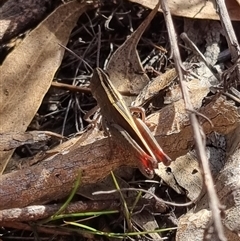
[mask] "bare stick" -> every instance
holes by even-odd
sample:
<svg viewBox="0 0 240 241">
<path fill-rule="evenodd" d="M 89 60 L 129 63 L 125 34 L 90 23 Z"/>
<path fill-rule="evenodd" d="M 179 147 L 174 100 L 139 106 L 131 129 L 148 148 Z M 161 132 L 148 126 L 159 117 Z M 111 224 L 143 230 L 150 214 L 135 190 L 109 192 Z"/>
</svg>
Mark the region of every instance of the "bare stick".
<svg viewBox="0 0 240 241">
<path fill-rule="evenodd" d="M 110 157 L 109 140 L 103 137 L 102 132 L 98 132 L 96 128 L 93 130 L 89 130 L 74 142 L 74 138 L 58 146 L 58 150 L 52 151 L 52 156 L 33 165 L 31 161 L 26 165 L 22 165 L 21 170 L 16 171 L 0 176 L 0 210 L 14 208 L 19 208 L 35 204 L 41 204 L 68 196 L 73 186 L 79 171 L 82 170 L 82 178 L 81 180 L 82 186 L 100 181 L 105 177 L 113 170 L 123 165 L 128 166 L 134 166 L 136 160 L 133 154 L 129 152 L 128 148 L 124 149 L 112 142 L 112 154 Z M 202 125 L 206 133 L 210 133 L 213 131 L 217 131 L 223 134 L 229 134 L 238 124 L 239 115 L 236 107 L 230 102 L 221 97 L 204 106 L 198 111 L 210 119 L 214 126 L 213 128 L 205 118 L 201 120 Z M 164 134 L 161 130 L 160 125 L 164 122 L 170 122 L 165 128 L 170 129 L 171 125 L 171 121 L 169 121 L 169 105 L 161 114 L 155 113 L 152 117 L 157 119 L 159 123 L 156 129 L 155 135 L 158 139 L 164 149 L 171 147 L 168 151 L 172 158 L 176 158 L 187 153 L 188 149 L 184 147 L 193 146 L 193 137 L 185 134 L 191 132 L 191 127 L 189 123 L 185 123 L 185 125 L 181 127 L 179 132 L 169 135 Z M 182 148 L 177 144 L 181 138 Z"/>
<path fill-rule="evenodd" d="M 240 55 L 240 47 L 231 22 L 224 0 L 216 0 L 216 4 L 217 4 L 219 10 L 219 14 L 223 29 L 224 29 L 226 39 L 227 39 L 229 49 L 231 54 L 232 62 L 235 63 L 239 57 Z"/>
<path fill-rule="evenodd" d="M 195 54 L 201 58 L 201 59 L 209 69 L 219 82 L 220 82 L 220 79 L 217 69 L 214 67 L 209 63 L 207 61 L 205 57 L 199 50 L 195 44 L 190 40 L 186 33 L 182 33 L 180 36 L 185 43 L 186 44 L 189 46 L 194 53 Z"/>
<path fill-rule="evenodd" d="M 62 204 L 50 204 L 48 205 L 35 205 L 29 206 L 22 208 L 14 208 L 10 209 L 0 210 L 0 225 L 2 221 L 3 222 L 24 222 L 35 221 L 47 218 L 51 216 L 56 214 L 57 211 L 61 208 Z M 118 199 L 109 199 L 108 200 L 86 201 L 79 201 L 70 203 L 64 211 L 64 212 L 58 215 L 57 219 L 61 219 L 69 216 L 73 216 L 72 214 L 76 214 L 75 216 L 82 216 L 79 214 L 89 212 L 99 212 L 103 210 L 108 211 L 113 211 L 116 213 L 121 211 L 121 206 Z M 159 212 L 162 213 L 166 212 L 167 206 L 162 202 L 158 202 L 156 206 L 156 200 L 152 199 L 147 199 L 141 198 L 136 206 L 135 204 L 134 212 L 138 212 L 140 210 L 145 206 L 152 206 L 155 212 Z M 133 206 L 135 199 L 134 197 L 132 198 L 126 198 L 126 201 L 129 207 Z"/>
<path fill-rule="evenodd" d="M 203 134 L 201 130 L 201 126 L 199 124 L 195 112 L 189 112 L 189 117 L 193 130 L 197 153 L 201 161 L 203 170 L 205 185 L 207 189 L 208 195 L 209 197 L 210 207 L 212 211 L 214 226 L 219 240 L 223 241 L 227 240 L 224 234 L 223 227 L 221 220 L 220 211 L 220 203 L 217 196 L 210 170 L 205 148 L 204 143 Z M 161 7 L 162 7 L 165 20 L 168 31 L 170 41 L 173 54 L 173 58 L 175 63 L 175 66 L 179 76 L 179 79 L 183 97 L 185 103 L 186 109 L 192 110 L 193 108 L 190 99 L 188 91 L 183 80 L 183 70 L 184 70 L 181 59 L 180 54 L 177 43 L 176 34 L 174 28 L 172 19 L 166 0 L 161 0 Z"/>
<path fill-rule="evenodd" d="M 234 65 L 222 73 L 222 78 L 224 82 L 224 85 L 225 91 L 230 84 L 228 82 L 232 83 L 233 82 L 239 82 L 240 84 L 240 47 L 231 22 L 224 0 L 216 0 L 217 5 L 219 10 L 219 14 L 222 26 L 224 30 L 226 39 L 227 39 L 228 45 L 231 55 L 231 59 Z"/>
</svg>

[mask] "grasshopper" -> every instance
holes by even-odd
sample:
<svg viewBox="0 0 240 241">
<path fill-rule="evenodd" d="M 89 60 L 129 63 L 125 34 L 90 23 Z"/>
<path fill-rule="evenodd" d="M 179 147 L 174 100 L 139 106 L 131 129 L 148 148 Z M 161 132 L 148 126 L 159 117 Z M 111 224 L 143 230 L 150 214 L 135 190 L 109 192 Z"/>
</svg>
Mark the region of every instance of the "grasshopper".
<svg viewBox="0 0 240 241">
<path fill-rule="evenodd" d="M 129 145 L 134 149 L 139 162 L 138 163 L 139 168 L 142 173 L 146 176 L 150 178 L 154 177 L 154 168 L 157 168 L 158 162 L 162 162 L 166 165 L 170 164 L 171 160 L 163 151 L 149 129 L 144 122 L 140 119 L 131 115 L 129 108 L 126 105 L 121 95 L 111 82 L 107 74 L 100 68 L 96 68 L 93 73 L 90 86 L 93 95 L 95 99 L 96 99 L 101 110 L 102 115 L 111 134 L 117 138 L 124 142 L 125 145 Z"/>
</svg>

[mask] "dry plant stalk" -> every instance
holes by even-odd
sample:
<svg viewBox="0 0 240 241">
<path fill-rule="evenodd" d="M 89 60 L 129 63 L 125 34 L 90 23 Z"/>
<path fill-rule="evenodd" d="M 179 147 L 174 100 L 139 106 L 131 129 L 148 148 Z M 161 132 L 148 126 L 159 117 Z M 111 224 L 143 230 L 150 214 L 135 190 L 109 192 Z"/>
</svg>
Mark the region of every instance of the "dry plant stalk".
<svg viewBox="0 0 240 241">
<path fill-rule="evenodd" d="M 226 237 L 225 237 L 223 229 L 223 225 L 221 221 L 220 210 L 220 203 L 217 196 L 208 162 L 207 156 L 204 143 L 204 134 L 201 127 L 198 122 L 196 114 L 192 106 L 188 91 L 184 83 L 183 71 L 186 72 L 182 64 L 180 54 L 177 43 L 176 36 L 170 11 L 167 4 L 165 0 L 161 0 L 161 7 L 162 7 L 165 20 L 168 31 L 170 43 L 177 72 L 178 72 L 181 89 L 186 108 L 189 112 L 189 117 L 193 130 L 194 138 L 196 145 L 196 150 L 202 165 L 203 172 L 204 176 L 204 181 L 209 197 L 210 206 L 212 211 L 215 230 L 220 241 L 226 241 Z"/>
<path fill-rule="evenodd" d="M 240 47 L 230 19 L 229 16 L 228 11 L 226 7 L 225 2 L 224 0 L 216 0 L 217 6 L 218 6 L 221 23 L 223 27 L 225 35 L 231 55 L 233 66 L 223 72 L 222 77 L 222 78 L 224 82 L 224 86 L 225 90 L 236 82 L 240 84 Z"/>
</svg>

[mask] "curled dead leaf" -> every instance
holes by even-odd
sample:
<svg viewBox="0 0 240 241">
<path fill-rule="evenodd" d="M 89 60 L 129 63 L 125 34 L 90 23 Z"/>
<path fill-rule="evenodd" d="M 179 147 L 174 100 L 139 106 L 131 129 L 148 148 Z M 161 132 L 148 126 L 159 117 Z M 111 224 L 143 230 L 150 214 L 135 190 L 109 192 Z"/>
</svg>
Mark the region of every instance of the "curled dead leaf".
<svg viewBox="0 0 240 241">
<path fill-rule="evenodd" d="M 148 16 L 137 29 L 131 35 L 114 53 L 109 61 L 107 66 L 106 71 L 109 75 L 112 82 L 115 87 L 124 97 L 126 104 L 130 105 L 133 100 L 131 96 L 136 95 L 140 94 L 139 93 L 149 81 L 148 76 L 144 72 L 137 50 L 137 45 L 141 36 L 157 12 L 160 4 L 158 0 L 154 8 Z"/>
</svg>

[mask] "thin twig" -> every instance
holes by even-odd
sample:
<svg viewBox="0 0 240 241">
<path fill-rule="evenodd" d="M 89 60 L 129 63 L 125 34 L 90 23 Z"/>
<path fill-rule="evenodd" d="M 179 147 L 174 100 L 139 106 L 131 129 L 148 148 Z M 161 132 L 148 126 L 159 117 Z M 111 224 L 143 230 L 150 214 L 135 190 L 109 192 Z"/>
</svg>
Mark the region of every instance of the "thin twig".
<svg viewBox="0 0 240 241">
<path fill-rule="evenodd" d="M 222 26 L 224 30 L 225 35 L 231 55 L 231 60 L 234 65 L 230 68 L 223 72 L 222 77 L 222 78 L 224 82 L 224 88 L 226 92 L 228 86 L 233 82 L 239 82 L 240 84 L 240 46 L 239 44 L 235 33 L 227 10 L 226 5 L 224 0 L 216 0 L 216 4 L 217 4 L 219 10 L 219 14 Z"/>
<path fill-rule="evenodd" d="M 212 213 L 214 226 L 219 240 L 223 241 L 227 240 L 224 234 L 223 227 L 221 220 L 220 211 L 220 203 L 217 196 L 213 181 L 204 144 L 201 128 L 198 121 L 195 113 L 189 111 L 189 117 L 193 130 L 194 138 L 196 145 L 196 150 L 199 158 L 202 164 L 204 181 L 206 186 L 209 198 L 209 202 Z M 168 31 L 170 41 L 173 54 L 173 58 L 175 63 L 175 66 L 179 76 L 179 80 L 182 93 L 186 108 L 187 109 L 193 109 L 190 99 L 188 91 L 183 80 L 184 79 L 183 74 L 184 68 L 181 59 L 179 49 L 177 43 L 176 34 L 173 23 L 169 8 L 166 0 L 161 0 L 161 5 L 163 12 L 166 24 Z"/>
<path fill-rule="evenodd" d="M 232 26 L 231 20 L 230 20 L 228 12 L 224 0 L 216 0 L 216 3 L 218 7 L 219 13 L 220 18 L 222 26 L 224 30 L 226 39 L 227 39 L 229 49 L 231 54 L 232 62 L 235 63 L 239 57 L 240 53 L 240 48 L 236 35 Z"/>
<path fill-rule="evenodd" d="M 96 62 L 97 60 L 96 66 L 99 67 L 100 54 L 101 44 L 101 28 L 99 24 L 98 26 L 98 36 L 97 51 L 97 58 Z"/>
<path fill-rule="evenodd" d="M 195 44 L 190 40 L 186 33 L 182 33 L 180 36 L 183 41 L 188 45 L 193 52 L 195 54 L 201 58 L 201 59 L 209 69 L 218 81 L 221 82 L 221 80 L 218 72 L 216 68 L 209 63 L 207 61 L 205 57 L 199 50 Z"/>
<path fill-rule="evenodd" d="M 93 193 L 92 194 L 92 195 L 96 195 L 109 194 L 121 191 L 134 191 L 146 193 L 153 197 L 154 199 L 160 203 L 164 203 L 164 204 L 173 206 L 182 207 L 190 206 L 190 205 L 194 204 L 194 201 L 192 201 L 185 203 L 177 203 L 166 201 L 158 197 L 158 196 L 151 192 L 147 190 L 139 188 L 122 188 L 118 190 L 117 189 L 106 191 L 97 191 Z"/>
<path fill-rule="evenodd" d="M 90 88 L 86 87 L 76 86 L 63 83 L 61 83 L 54 81 L 56 82 L 52 82 L 51 85 L 51 86 L 62 89 L 68 90 L 75 93 L 77 92 L 80 93 L 87 93 L 87 94 L 91 93 L 91 92 Z"/>
</svg>

